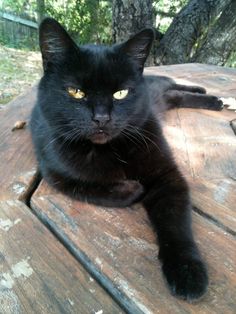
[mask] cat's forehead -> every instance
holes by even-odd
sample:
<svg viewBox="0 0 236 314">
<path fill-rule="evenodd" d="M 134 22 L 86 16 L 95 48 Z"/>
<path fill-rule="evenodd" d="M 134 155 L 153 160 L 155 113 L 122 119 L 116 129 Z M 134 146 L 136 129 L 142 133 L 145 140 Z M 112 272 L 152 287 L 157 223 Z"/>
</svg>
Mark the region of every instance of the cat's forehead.
<svg viewBox="0 0 236 314">
<path fill-rule="evenodd" d="M 79 55 L 83 60 L 96 67 L 102 66 L 106 66 L 107 63 L 111 63 L 111 62 L 115 63 L 119 63 L 121 60 L 121 56 L 119 52 L 115 47 L 116 46 L 107 46 L 90 44 L 89 45 L 85 45 L 81 47 L 80 48 L 80 53 Z"/>
<path fill-rule="evenodd" d="M 135 76 L 132 65 L 127 58 L 118 52 L 117 48 L 111 47 L 92 45 L 82 47 L 78 56 L 78 61 L 76 69 L 76 73 L 77 77 L 85 87 L 90 88 L 103 88 L 105 87 L 113 89 L 117 88 L 128 82 L 131 83 Z"/>
</svg>

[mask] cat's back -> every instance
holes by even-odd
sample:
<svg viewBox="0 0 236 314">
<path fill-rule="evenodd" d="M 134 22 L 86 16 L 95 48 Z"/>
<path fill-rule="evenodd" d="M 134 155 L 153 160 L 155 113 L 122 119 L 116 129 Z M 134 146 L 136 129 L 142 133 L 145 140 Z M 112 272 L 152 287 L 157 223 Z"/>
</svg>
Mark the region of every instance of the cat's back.
<svg viewBox="0 0 236 314">
<path fill-rule="evenodd" d="M 149 75 L 144 75 L 145 80 L 149 90 L 149 93 L 155 95 L 159 95 L 161 94 L 170 88 L 175 84 L 175 81 L 170 78 L 165 76 Z"/>
</svg>

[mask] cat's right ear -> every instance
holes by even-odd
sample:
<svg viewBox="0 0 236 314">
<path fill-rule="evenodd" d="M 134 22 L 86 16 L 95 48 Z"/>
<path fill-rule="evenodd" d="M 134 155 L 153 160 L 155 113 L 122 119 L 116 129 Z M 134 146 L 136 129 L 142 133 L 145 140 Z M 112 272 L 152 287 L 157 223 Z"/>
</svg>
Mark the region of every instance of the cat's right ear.
<svg viewBox="0 0 236 314">
<path fill-rule="evenodd" d="M 151 28 L 146 28 L 148 29 L 144 29 L 135 35 L 127 41 L 125 43 L 121 44 L 121 48 L 123 52 L 125 52 L 127 56 L 131 57 L 137 65 L 140 70 L 143 71 L 144 64 L 150 52 L 151 47 L 154 39 L 154 30 Z"/>
<path fill-rule="evenodd" d="M 57 21 L 52 18 L 45 18 L 40 25 L 39 30 L 39 42 L 43 60 L 43 67 L 45 71 L 49 64 L 57 63 L 65 58 L 67 54 L 77 49 L 78 49 L 76 45 L 65 30 Z"/>
</svg>

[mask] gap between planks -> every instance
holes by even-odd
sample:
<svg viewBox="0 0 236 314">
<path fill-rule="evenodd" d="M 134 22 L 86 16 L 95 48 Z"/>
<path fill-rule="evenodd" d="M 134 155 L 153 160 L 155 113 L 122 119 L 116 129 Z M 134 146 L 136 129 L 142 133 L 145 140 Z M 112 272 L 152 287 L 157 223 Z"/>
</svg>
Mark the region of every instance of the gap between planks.
<svg viewBox="0 0 236 314">
<path fill-rule="evenodd" d="M 214 218 L 215 217 L 203 211 L 197 207 L 193 205 L 193 211 L 202 217 L 206 219 L 211 223 L 212 223 L 219 228 L 233 236 L 236 237 L 236 231 L 235 231 L 230 228 L 226 226 L 218 220 Z"/>
<path fill-rule="evenodd" d="M 135 303 L 113 285 L 112 281 L 111 281 L 102 273 L 99 270 L 87 256 L 81 251 L 74 247 L 74 246 L 63 232 L 61 233 L 57 232 L 57 228 L 52 221 L 48 222 L 48 220 L 33 209 L 30 203 L 33 195 L 42 180 L 41 174 L 37 170 L 25 192 L 21 194 L 19 198 L 36 217 L 55 237 L 76 259 L 84 268 L 102 287 L 112 298 L 126 313 L 131 314 L 143 314 L 144 312 L 137 307 Z"/>
<path fill-rule="evenodd" d="M 41 220 L 41 219 L 34 211 L 31 206 L 30 202 L 33 195 L 35 191 L 36 191 L 42 180 L 41 174 L 40 174 L 38 170 L 37 171 L 33 177 L 29 185 L 24 193 L 19 196 L 19 200 L 23 202 L 37 217 Z M 197 213 L 202 217 L 206 219 L 211 223 L 222 229 L 224 231 L 235 237 L 236 235 L 236 231 L 235 231 L 228 227 L 213 216 L 207 213 L 206 213 L 200 209 L 193 203 L 192 205 L 193 211 Z M 45 224 L 44 220 L 41 221 Z"/>
<path fill-rule="evenodd" d="M 62 230 L 58 231 L 58 229 L 53 221 L 46 219 L 46 216 L 41 212 L 34 210 L 30 204 L 31 199 L 38 187 L 41 181 L 40 173 L 39 175 L 38 171 L 33 178 L 31 184 L 25 192 L 21 197 L 22 202 L 24 202 L 35 216 L 41 221 L 57 239 L 76 259 L 85 269 L 90 275 L 94 277 L 97 281 L 113 299 L 123 309 L 128 313 L 132 314 L 134 313 L 141 314 L 145 313 L 135 304 L 136 303 L 119 290 L 107 276 L 101 272 L 98 268 L 83 251 L 73 245 L 73 244 L 67 236 Z M 212 224 L 231 235 L 236 236 L 235 232 L 220 222 L 212 216 L 204 212 L 198 208 L 193 205 L 193 211 L 198 215 L 205 219 Z"/>
<path fill-rule="evenodd" d="M 135 313 L 136 314 L 144 314 L 144 312 L 129 298 L 117 288 L 115 286 L 111 280 L 103 273 L 96 266 L 89 258 L 84 252 L 74 245 L 62 230 L 58 231 L 56 224 L 52 220 L 48 220 L 46 216 L 42 212 L 38 211 L 31 207 L 30 208 L 32 212 L 51 232 L 58 240 L 76 259 L 84 268 L 102 287 L 122 309 L 124 309 L 126 313 L 131 314 Z"/>
</svg>

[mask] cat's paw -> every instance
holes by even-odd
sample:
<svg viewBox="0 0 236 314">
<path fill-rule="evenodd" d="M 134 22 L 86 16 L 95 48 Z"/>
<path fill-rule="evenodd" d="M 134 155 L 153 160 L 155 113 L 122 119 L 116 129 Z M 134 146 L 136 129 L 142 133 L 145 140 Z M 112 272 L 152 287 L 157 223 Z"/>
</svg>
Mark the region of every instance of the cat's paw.
<svg viewBox="0 0 236 314">
<path fill-rule="evenodd" d="M 224 105 L 222 101 L 223 100 L 221 100 L 217 97 L 216 96 L 206 95 L 207 96 L 206 105 L 206 109 L 218 111 L 221 111 L 223 109 Z"/>
<path fill-rule="evenodd" d="M 123 207 L 129 206 L 140 199 L 144 192 L 144 188 L 143 187 L 138 181 L 132 180 L 125 180 L 119 182 L 113 187 L 111 191 L 114 195 L 117 200 L 119 200 L 119 205 Z"/>
<path fill-rule="evenodd" d="M 188 86 L 188 87 L 190 91 L 190 92 L 195 93 L 206 94 L 206 89 L 202 87 L 198 86 Z"/>
<path fill-rule="evenodd" d="M 208 284 L 208 279 L 207 272 L 206 268 L 204 264 L 201 260 L 192 258 L 177 258 L 176 260 L 174 257 L 172 261 L 164 262 L 162 268 L 168 284 L 171 290 L 172 294 L 188 301 L 195 300 L 199 298 L 206 292 Z"/>
</svg>

